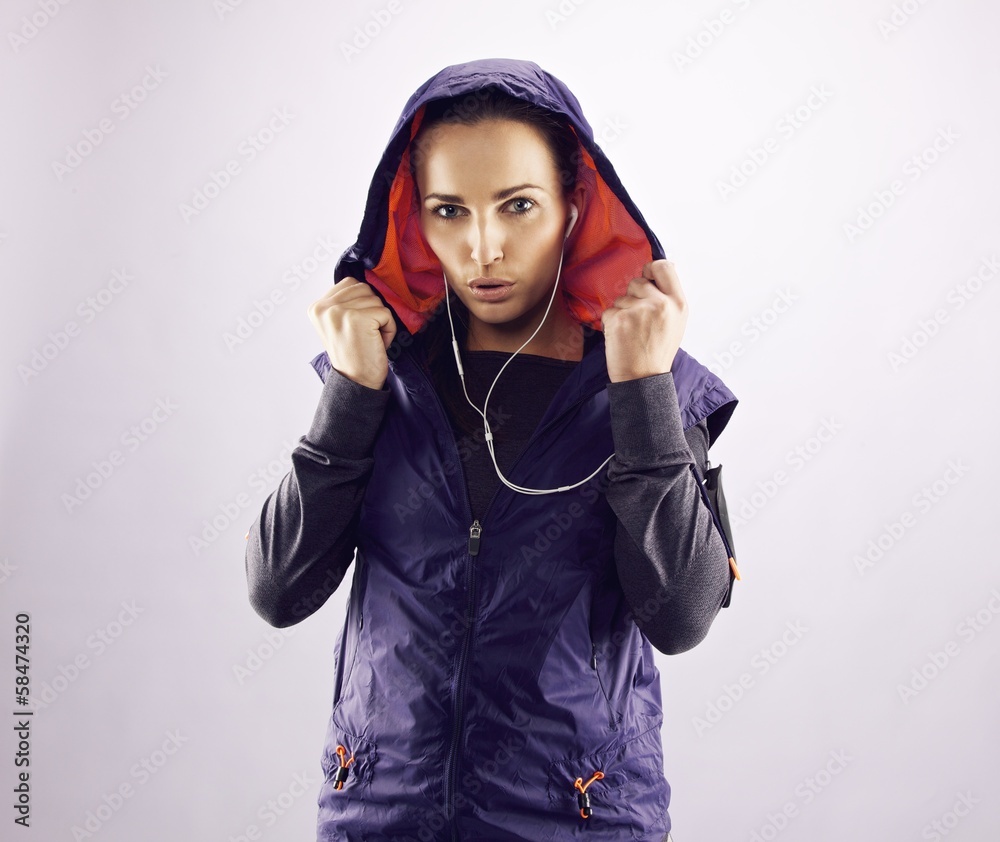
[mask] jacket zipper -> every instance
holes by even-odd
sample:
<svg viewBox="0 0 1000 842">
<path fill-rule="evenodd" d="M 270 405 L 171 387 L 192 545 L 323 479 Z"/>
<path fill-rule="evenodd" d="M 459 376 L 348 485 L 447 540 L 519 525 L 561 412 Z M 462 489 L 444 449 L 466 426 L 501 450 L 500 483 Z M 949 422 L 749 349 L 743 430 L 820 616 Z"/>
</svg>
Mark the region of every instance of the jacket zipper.
<svg viewBox="0 0 1000 842">
<path fill-rule="evenodd" d="M 473 519 L 469 532 L 468 548 L 470 565 L 466 623 L 458 664 L 455 709 L 451 748 L 448 767 L 448 781 L 446 789 L 446 815 L 452 816 L 451 833 L 453 842 L 458 842 L 457 825 L 455 821 L 454 804 L 457 779 L 457 759 L 463 713 L 464 698 L 467 679 L 467 665 L 473 630 L 475 598 L 475 585 L 476 567 L 474 558 L 479 552 L 483 526 L 479 519 Z M 537 436 L 605 387 L 590 390 L 544 425 L 533 432 L 507 471 L 512 474 Z M 491 497 L 483 517 L 484 522 L 501 490 L 507 488 L 501 480 Z M 468 510 L 468 517 L 472 518 L 471 499 L 463 468 L 460 472 L 462 482 L 465 487 Z M 441 414 L 446 415 L 438 399 Z"/>
<path fill-rule="evenodd" d="M 454 805 L 457 773 L 456 772 L 466 684 L 468 655 L 471 643 L 475 601 L 476 567 L 474 558 L 479 552 L 483 524 L 472 516 L 471 496 L 463 467 L 458 473 L 464 489 L 468 517 L 472 522 L 469 528 L 468 552 L 469 556 L 468 595 L 466 606 L 466 623 L 458 662 L 451 746 L 446 765 L 446 815 L 451 819 L 451 837 L 454 842 L 459 842 Z M 543 426 L 533 432 L 510 467 L 507 472 L 512 474 L 537 436 L 552 426 L 566 414 L 605 388 L 606 384 L 601 383 L 597 388 L 590 389 Z M 458 450 L 450 422 L 442 403 L 431 382 L 418 361 L 414 360 L 414 367 L 427 385 L 440 418 L 451 436 L 456 454 Z M 488 502 L 483 521 L 490 512 L 499 493 L 506 485 L 501 481 Z"/>
</svg>

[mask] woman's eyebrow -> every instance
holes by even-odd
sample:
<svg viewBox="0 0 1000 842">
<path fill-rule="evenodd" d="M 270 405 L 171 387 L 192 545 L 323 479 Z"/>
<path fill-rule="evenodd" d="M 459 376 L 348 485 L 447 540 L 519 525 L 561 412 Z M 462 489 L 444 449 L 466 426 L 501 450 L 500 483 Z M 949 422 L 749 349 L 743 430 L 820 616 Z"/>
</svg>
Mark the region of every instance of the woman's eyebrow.
<svg viewBox="0 0 1000 842">
<path fill-rule="evenodd" d="M 501 201 L 518 192 L 524 189 L 532 188 L 544 191 L 544 188 L 528 183 L 527 183 L 503 189 L 493 194 L 492 199 L 495 201 Z M 432 199 L 437 199 L 444 202 L 461 203 L 464 201 L 460 196 L 453 194 L 430 193 L 425 197 L 424 202 L 428 201 Z"/>
</svg>

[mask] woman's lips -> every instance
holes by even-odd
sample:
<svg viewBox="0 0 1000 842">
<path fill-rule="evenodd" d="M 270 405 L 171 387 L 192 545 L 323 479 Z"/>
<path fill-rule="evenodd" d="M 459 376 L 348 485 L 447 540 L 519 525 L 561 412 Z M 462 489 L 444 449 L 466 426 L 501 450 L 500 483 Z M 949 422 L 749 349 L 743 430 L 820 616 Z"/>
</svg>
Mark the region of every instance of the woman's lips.
<svg viewBox="0 0 1000 842">
<path fill-rule="evenodd" d="M 473 296 L 480 300 L 490 302 L 498 301 L 502 300 L 508 296 L 513 286 L 513 283 L 501 283 L 494 286 L 487 286 L 483 285 L 470 287 Z"/>
</svg>

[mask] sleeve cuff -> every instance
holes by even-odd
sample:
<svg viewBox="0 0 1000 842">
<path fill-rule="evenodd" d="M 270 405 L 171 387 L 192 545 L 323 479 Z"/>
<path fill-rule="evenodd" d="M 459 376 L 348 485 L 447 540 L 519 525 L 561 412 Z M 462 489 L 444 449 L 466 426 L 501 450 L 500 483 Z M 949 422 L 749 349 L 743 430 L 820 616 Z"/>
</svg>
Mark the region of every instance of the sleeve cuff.
<svg viewBox="0 0 1000 842">
<path fill-rule="evenodd" d="M 672 372 L 666 372 L 626 381 L 610 382 L 607 386 L 610 404 L 612 432 L 616 453 L 626 461 L 647 461 L 651 458 L 681 451 L 690 452 L 684 432 Z"/>
<path fill-rule="evenodd" d="M 332 454 L 345 458 L 359 459 L 371 455 L 378 430 L 391 393 L 386 384 L 380 389 L 375 389 L 356 382 L 331 367 L 324 383 L 319 402 L 307 435 L 310 442 Z"/>
</svg>

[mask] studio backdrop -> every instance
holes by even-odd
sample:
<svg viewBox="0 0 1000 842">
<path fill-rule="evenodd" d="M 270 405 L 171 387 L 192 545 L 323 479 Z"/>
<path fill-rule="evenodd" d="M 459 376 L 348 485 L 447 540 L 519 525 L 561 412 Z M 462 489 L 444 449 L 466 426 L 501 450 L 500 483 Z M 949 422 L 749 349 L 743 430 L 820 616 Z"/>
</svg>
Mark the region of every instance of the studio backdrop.
<svg viewBox="0 0 1000 842">
<path fill-rule="evenodd" d="M 741 401 L 710 460 L 725 467 L 725 493 L 742 577 L 702 643 L 678 656 L 656 653 L 664 704 L 663 743 L 675 842 L 993 840 L 1000 818 L 995 792 L 1000 784 L 1000 577 L 994 553 L 1000 303 L 998 7 L 990 2 L 725 0 L 673 3 L 561 0 L 466 4 L 438 0 L 279 4 L 262 0 L 185 0 L 171 3 L 14 0 L 1 11 L 0 256 L 3 361 L 0 588 L 6 722 L 1 727 L 4 840 L 314 840 L 321 753 L 334 679 L 334 643 L 344 621 L 347 586 L 300 624 L 274 629 L 252 610 L 247 593 L 244 538 L 309 426 L 323 385 L 309 362 L 323 347 L 306 311 L 333 286 L 333 265 L 357 237 L 370 180 L 407 96 L 443 66 L 490 56 L 533 60 L 573 89 L 623 183 L 677 267 L 690 310 L 682 348 L 725 380 Z"/>
</svg>

